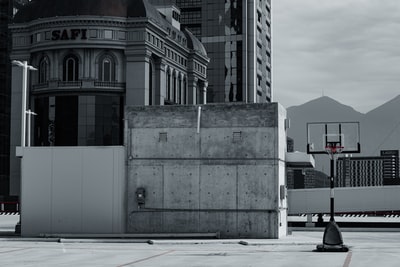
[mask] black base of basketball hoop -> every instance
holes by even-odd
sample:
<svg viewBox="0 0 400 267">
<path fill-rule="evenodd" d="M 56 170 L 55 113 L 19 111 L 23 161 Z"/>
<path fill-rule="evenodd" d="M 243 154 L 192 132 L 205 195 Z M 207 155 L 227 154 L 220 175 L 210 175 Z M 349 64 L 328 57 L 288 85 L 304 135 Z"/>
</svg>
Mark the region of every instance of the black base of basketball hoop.
<svg viewBox="0 0 400 267">
<path fill-rule="evenodd" d="M 343 243 L 343 239 L 339 228 L 335 221 L 330 221 L 326 227 L 324 233 L 323 240 L 323 244 L 321 244 L 317 245 L 316 250 L 316 251 L 321 252 L 345 252 L 349 251 L 349 248 L 345 245 Z"/>
<path fill-rule="evenodd" d="M 330 245 L 318 244 L 317 247 L 316 251 L 319 252 L 348 252 L 349 250 L 349 248 L 345 245 L 340 245 L 334 246 Z"/>
</svg>

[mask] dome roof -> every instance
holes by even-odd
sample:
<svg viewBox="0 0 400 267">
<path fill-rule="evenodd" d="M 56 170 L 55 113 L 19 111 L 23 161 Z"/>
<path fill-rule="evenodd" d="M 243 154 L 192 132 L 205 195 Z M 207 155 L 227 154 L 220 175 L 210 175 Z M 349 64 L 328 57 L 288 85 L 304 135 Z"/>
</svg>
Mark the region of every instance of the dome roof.
<svg viewBox="0 0 400 267">
<path fill-rule="evenodd" d="M 148 0 L 56 0 L 33 0 L 18 11 L 14 18 L 14 23 L 23 23 L 42 18 L 46 18 L 66 16 L 82 16 L 86 15 L 101 16 L 109 16 L 129 18 L 149 18 L 158 23 L 163 24 L 164 20 L 154 6 L 148 3 Z"/>
<path fill-rule="evenodd" d="M 185 27 L 184 34 L 186 35 L 187 39 L 188 47 L 193 50 L 197 52 L 206 57 L 207 57 L 207 53 L 206 50 L 201 42 L 186 28 Z"/>
</svg>

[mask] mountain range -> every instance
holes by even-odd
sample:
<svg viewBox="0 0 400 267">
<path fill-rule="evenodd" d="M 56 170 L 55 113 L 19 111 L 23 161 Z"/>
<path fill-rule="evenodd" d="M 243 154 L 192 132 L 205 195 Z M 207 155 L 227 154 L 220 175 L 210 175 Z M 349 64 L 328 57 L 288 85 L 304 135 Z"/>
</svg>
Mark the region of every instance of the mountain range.
<svg viewBox="0 0 400 267">
<path fill-rule="evenodd" d="M 315 99 L 301 105 L 287 108 L 287 115 L 290 120 L 290 127 L 288 130 L 288 136 L 294 140 L 294 150 L 305 152 L 307 140 L 306 137 L 306 126 L 307 122 L 341 122 L 356 121 L 360 122 L 360 137 L 361 153 L 352 156 L 379 156 L 381 150 L 400 150 L 400 95 L 393 99 L 374 109 L 367 113 L 360 113 L 350 106 L 344 105 L 329 97 L 325 96 Z M 316 160 L 317 166 L 319 161 L 320 155 Z M 322 164 L 323 169 L 326 164 Z"/>
</svg>

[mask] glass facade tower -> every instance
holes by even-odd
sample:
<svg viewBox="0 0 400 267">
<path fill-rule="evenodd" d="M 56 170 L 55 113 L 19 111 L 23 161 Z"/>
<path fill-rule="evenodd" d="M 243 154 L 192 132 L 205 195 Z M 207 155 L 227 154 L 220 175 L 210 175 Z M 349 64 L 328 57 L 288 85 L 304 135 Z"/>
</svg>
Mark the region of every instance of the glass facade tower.
<svg viewBox="0 0 400 267">
<path fill-rule="evenodd" d="M 205 47 L 210 58 L 207 74 L 209 83 L 207 94 L 207 102 L 241 102 L 254 103 L 271 102 L 272 95 L 271 86 L 271 0 L 229 0 L 225 1 L 205 0 L 175 0 L 176 5 L 181 9 L 181 25 L 187 28 L 199 38 Z M 168 0 L 152 0 L 161 3 Z"/>
</svg>

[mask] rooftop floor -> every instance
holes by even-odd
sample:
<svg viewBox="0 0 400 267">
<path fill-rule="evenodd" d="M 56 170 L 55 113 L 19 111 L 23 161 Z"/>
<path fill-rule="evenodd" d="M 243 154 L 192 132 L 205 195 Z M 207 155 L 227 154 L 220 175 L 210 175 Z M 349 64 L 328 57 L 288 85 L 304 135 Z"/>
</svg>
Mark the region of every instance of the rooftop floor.
<svg viewBox="0 0 400 267">
<path fill-rule="evenodd" d="M 350 247 L 350 251 L 345 253 L 321 252 L 313 252 L 318 244 L 322 242 L 323 231 L 295 231 L 290 235 L 279 240 L 267 239 L 248 239 L 240 240 L 225 239 L 181 239 L 177 240 L 165 239 L 159 240 L 117 239 L 94 239 L 26 238 L 7 236 L 0 237 L 0 266 L 139 266 L 143 267 L 152 266 L 182 266 L 186 267 L 215 266 L 322 266 L 358 267 L 373 266 L 398 266 L 400 259 L 400 232 L 352 232 L 342 231 L 344 243 Z M 14 222 L 16 217 L 1 217 L 0 227 L 3 231 Z"/>
</svg>

